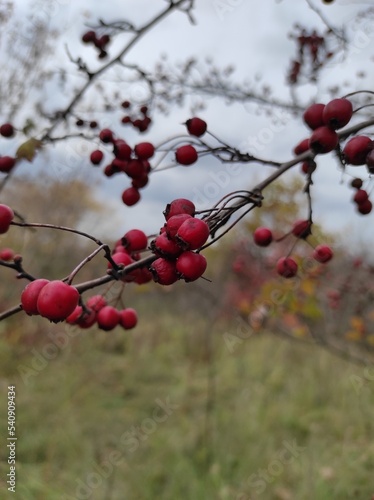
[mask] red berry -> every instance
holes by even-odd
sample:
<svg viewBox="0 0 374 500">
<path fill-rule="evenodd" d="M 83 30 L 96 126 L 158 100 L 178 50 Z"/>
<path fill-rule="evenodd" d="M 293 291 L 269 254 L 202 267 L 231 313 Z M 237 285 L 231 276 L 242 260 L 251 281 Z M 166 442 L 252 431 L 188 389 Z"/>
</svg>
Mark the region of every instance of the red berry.
<svg viewBox="0 0 374 500">
<path fill-rule="evenodd" d="M 97 314 L 96 318 L 99 328 L 105 331 L 109 331 L 114 329 L 119 323 L 120 319 L 120 314 L 118 310 L 111 306 L 104 306 Z"/>
<path fill-rule="evenodd" d="M 86 305 L 89 308 L 96 312 L 97 312 L 101 309 L 107 305 L 107 303 L 104 297 L 100 295 L 94 295 L 87 299 Z"/>
<path fill-rule="evenodd" d="M 361 165 L 365 164 L 367 155 L 371 151 L 372 147 L 372 140 L 366 136 L 362 136 L 358 135 L 350 139 L 345 145 L 343 149 L 343 155 L 347 163 L 353 165 Z"/>
<path fill-rule="evenodd" d="M 129 254 L 130 253 L 118 251 L 111 256 L 113 260 L 117 265 L 121 267 L 125 267 L 130 264 L 133 263 L 133 260 Z M 112 264 L 108 261 L 108 269 L 112 269 L 113 268 Z"/>
<path fill-rule="evenodd" d="M 365 161 L 368 168 L 369 173 L 373 174 L 374 172 L 374 150 L 371 150 L 367 155 Z"/>
<path fill-rule="evenodd" d="M 362 215 L 366 215 L 370 213 L 371 212 L 373 207 L 372 202 L 368 199 L 365 201 L 357 205 L 358 212 L 362 214 Z"/>
<path fill-rule="evenodd" d="M 33 281 L 26 286 L 23 291 L 21 295 L 21 302 L 22 308 L 26 314 L 31 315 L 38 315 L 39 313 L 37 307 L 37 301 L 39 294 L 43 287 L 49 283 L 49 280 L 45 279 L 38 279 Z"/>
<path fill-rule="evenodd" d="M 127 162 L 124 171 L 130 178 L 135 179 L 142 178 L 146 173 L 143 162 L 138 159 L 134 159 Z"/>
<path fill-rule="evenodd" d="M 147 174 L 145 173 L 142 174 L 142 175 L 132 179 L 132 185 L 134 188 L 139 189 L 144 188 L 148 183 L 149 182 L 149 178 Z"/>
<path fill-rule="evenodd" d="M 271 230 L 265 227 L 259 227 L 254 231 L 253 236 L 253 238 L 256 245 L 263 247 L 267 247 L 272 242 L 273 238 L 273 236 Z"/>
<path fill-rule="evenodd" d="M 360 189 L 363 185 L 363 181 L 359 178 L 356 178 L 351 181 L 351 186 L 356 189 Z"/>
<path fill-rule="evenodd" d="M 151 243 L 151 248 L 154 253 L 159 256 L 171 259 L 178 257 L 182 252 L 181 248 L 175 241 L 168 238 L 166 231 L 155 238 Z"/>
<path fill-rule="evenodd" d="M 322 126 L 314 130 L 309 140 L 309 146 L 315 153 L 320 154 L 327 153 L 335 149 L 338 144 L 339 140 L 337 133 L 333 130 L 326 126 Z"/>
<path fill-rule="evenodd" d="M 83 42 L 86 43 L 92 43 L 96 41 L 96 34 L 95 32 L 91 30 L 92 31 L 87 31 L 87 32 L 83 34 L 82 39 Z"/>
<path fill-rule="evenodd" d="M 329 246 L 325 245 L 319 245 L 314 249 L 313 254 L 313 258 L 319 262 L 321 263 L 325 263 L 331 260 L 333 256 L 333 252 L 331 248 Z"/>
<path fill-rule="evenodd" d="M 106 46 L 110 41 L 110 36 L 106 34 L 95 40 L 95 46 L 100 49 L 104 49 Z"/>
<path fill-rule="evenodd" d="M 138 158 L 142 160 L 146 160 L 150 158 L 154 155 L 155 150 L 154 145 L 148 142 L 144 142 L 136 145 L 134 149 L 135 153 Z"/>
<path fill-rule="evenodd" d="M 13 125 L 9 123 L 6 123 L 0 126 L 0 134 L 4 137 L 9 138 L 13 136 L 14 134 L 14 129 Z"/>
<path fill-rule="evenodd" d="M 170 218 L 175 215 L 182 214 L 188 214 L 193 217 L 195 214 L 195 206 L 193 202 L 187 199 L 180 198 L 172 201 L 171 203 L 167 205 L 165 211 L 163 212 L 166 220 Z"/>
<path fill-rule="evenodd" d="M 145 115 L 148 113 L 148 108 L 147 106 L 143 106 L 140 108 L 140 112 Z"/>
<path fill-rule="evenodd" d="M 111 163 L 104 168 L 104 175 L 108 177 L 110 177 L 119 172 Z"/>
<path fill-rule="evenodd" d="M 150 282 L 153 278 L 151 272 L 146 268 L 139 268 L 129 273 L 131 274 L 133 278 L 133 282 L 134 282 L 140 285 L 140 284 L 144 284 Z"/>
<path fill-rule="evenodd" d="M 121 105 L 124 109 L 126 109 L 130 107 L 131 105 L 130 101 L 126 100 L 127 101 L 123 101 Z"/>
<path fill-rule="evenodd" d="M 99 165 L 103 159 L 104 155 L 102 151 L 98 150 L 96 150 L 91 153 L 90 158 L 91 163 L 95 165 Z"/>
<path fill-rule="evenodd" d="M 4 261 L 9 261 L 14 259 L 15 254 L 13 250 L 9 248 L 5 248 L 0 251 L 0 259 Z"/>
<path fill-rule="evenodd" d="M 358 189 L 355 194 L 353 200 L 356 203 L 360 205 L 368 200 L 368 194 L 365 190 L 361 189 Z"/>
<path fill-rule="evenodd" d="M 311 234 L 311 224 L 309 220 L 299 220 L 294 223 L 292 230 L 293 235 L 299 238 L 305 238 Z"/>
<path fill-rule="evenodd" d="M 132 252 L 140 251 L 146 249 L 148 244 L 148 238 L 144 232 L 138 229 L 132 229 L 125 233 L 122 239 L 122 244 L 126 249 L 127 251 Z"/>
<path fill-rule="evenodd" d="M 149 268 L 152 274 L 154 281 L 162 285 L 170 285 L 177 281 L 179 278 L 176 271 L 176 265 L 175 261 L 169 260 L 162 258 L 158 258 L 153 262 Z"/>
<path fill-rule="evenodd" d="M 2 204 L 0 204 L 0 234 L 3 234 L 7 232 L 10 226 L 10 224 L 14 217 L 14 213 L 12 209 L 6 205 Z"/>
<path fill-rule="evenodd" d="M 6 173 L 10 172 L 13 168 L 15 166 L 16 162 L 15 158 L 8 156 L 3 156 L 5 157 L 0 157 L 0 171 Z"/>
<path fill-rule="evenodd" d="M 48 283 L 42 288 L 38 296 L 37 303 L 37 309 L 40 315 L 49 319 L 55 322 L 61 321 L 65 319 L 73 312 L 79 301 L 79 293 L 76 288 L 63 282 L 63 281 L 56 280 Z"/>
<path fill-rule="evenodd" d="M 136 204 L 140 199 L 140 194 L 138 190 L 134 187 L 130 187 L 125 190 L 122 194 L 122 200 L 126 206 L 132 206 Z"/>
<path fill-rule="evenodd" d="M 348 99 L 342 98 L 338 98 L 331 101 L 326 105 L 323 111 L 323 120 L 324 124 L 334 129 L 338 129 L 343 127 L 348 124 L 351 118 L 353 113 L 353 109 L 352 104 Z"/>
<path fill-rule="evenodd" d="M 96 128 L 98 127 L 98 123 L 96 121 L 92 121 L 89 123 L 89 127 L 92 129 Z"/>
<path fill-rule="evenodd" d="M 293 151 L 295 155 L 299 155 L 305 152 L 309 149 L 309 138 L 302 140 L 301 142 L 296 145 Z"/>
<path fill-rule="evenodd" d="M 315 103 L 317 104 L 313 104 L 306 109 L 303 115 L 304 121 L 308 127 L 314 130 L 324 125 L 323 116 L 325 105 L 320 103 Z"/>
<path fill-rule="evenodd" d="M 199 137 L 203 135 L 206 132 L 207 128 L 207 123 L 203 120 L 197 117 L 194 117 L 194 118 L 187 120 L 186 124 L 188 132 L 192 135 Z"/>
<path fill-rule="evenodd" d="M 195 250 L 201 247 L 208 239 L 210 234 L 210 230 L 208 224 L 203 220 L 191 217 L 183 222 L 179 228 L 176 235 L 176 239 L 181 248 L 185 250 Z"/>
<path fill-rule="evenodd" d="M 71 314 L 67 317 L 65 321 L 70 324 L 75 324 L 84 329 L 89 328 L 96 322 L 96 312 L 92 310 L 83 309 L 83 307 L 78 305 Z"/>
<path fill-rule="evenodd" d="M 118 139 L 113 142 L 114 148 L 113 147 L 113 152 L 116 158 L 120 160 L 130 160 L 131 158 L 132 150 L 130 146 L 124 141 L 120 139 Z"/>
<path fill-rule="evenodd" d="M 207 266 L 207 262 L 205 258 L 202 254 L 189 251 L 184 251 L 178 258 L 176 262 L 176 269 L 181 279 L 183 279 L 187 282 L 195 281 L 197 279 L 202 276 L 205 271 Z"/>
<path fill-rule="evenodd" d="M 166 232 L 167 236 L 171 239 L 174 239 L 180 226 L 187 220 L 192 218 L 192 216 L 186 213 L 182 213 L 173 216 L 168 219 L 165 225 Z"/>
<path fill-rule="evenodd" d="M 138 317 L 136 312 L 135 309 L 131 308 L 126 308 L 120 311 L 119 310 L 120 317 L 119 322 L 121 326 L 125 329 L 131 329 L 135 327 L 138 321 Z"/>
<path fill-rule="evenodd" d="M 192 164 L 196 162 L 198 158 L 198 155 L 196 149 L 191 145 L 184 145 L 186 146 L 182 146 L 177 149 L 175 154 L 176 160 L 179 164 L 187 166 Z"/>
<path fill-rule="evenodd" d="M 99 134 L 99 136 L 100 140 L 104 143 L 112 143 L 114 139 L 114 137 L 113 132 L 109 129 L 102 129 Z"/>
<path fill-rule="evenodd" d="M 278 260 L 278 261 L 276 265 L 277 273 L 286 278 L 291 278 L 295 276 L 297 274 L 298 266 L 296 262 L 293 258 L 289 257 L 283 257 Z"/>
</svg>

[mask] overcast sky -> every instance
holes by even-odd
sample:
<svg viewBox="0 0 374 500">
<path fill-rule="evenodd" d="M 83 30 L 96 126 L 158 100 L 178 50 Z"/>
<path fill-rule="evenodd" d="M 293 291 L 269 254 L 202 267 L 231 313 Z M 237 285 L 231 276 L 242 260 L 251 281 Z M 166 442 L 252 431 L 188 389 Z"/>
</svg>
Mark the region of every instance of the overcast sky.
<svg viewBox="0 0 374 500">
<path fill-rule="evenodd" d="M 318 15 L 310 10 L 304 0 L 268 0 L 261 2 L 250 0 L 197 0 L 195 14 L 197 24 L 193 27 L 184 15 L 177 12 L 161 23 L 138 44 L 129 55 L 128 62 L 138 63 L 150 68 L 163 52 L 169 55 L 170 64 L 197 55 L 202 61 L 209 55 L 220 65 L 232 64 L 237 68 L 232 78 L 240 81 L 261 75 L 262 82 L 271 86 L 276 97 L 289 99 L 285 78 L 291 59 L 295 54 L 295 44 L 287 35 L 295 22 L 320 29 L 324 27 Z M 107 233 L 116 230 L 118 235 L 136 225 L 148 232 L 156 232 L 163 221 L 162 211 L 166 203 L 177 197 L 193 198 L 203 209 L 209 207 L 226 192 L 241 188 L 250 188 L 254 181 L 262 179 L 272 169 L 256 165 L 242 165 L 238 175 L 227 174 L 227 167 L 214 160 L 205 158 L 189 168 L 182 167 L 151 176 L 150 184 L 142 192 L 143 202 L 128 209 L 120 201 L 121 193 L 129 184 L 128 178 L 115 178 L 104 181 L 97 195 L 108 200 L 113 208 L 112 228 L 107 224 Z M 16 0 L 18 17 L 31 11 L 60 29 L 64 33 L 54 60 L 56 67 L 64 66 L 73 74 L 74 69 L 68 61 L 63 47 L 66 42 L 74 57 L 80 55 L 92 65 L 97 65 L 93 49 L 82 45 L 79 40 L 87 24 L 94 23 L 98 17 L 110 22 L 125 17 L 138 25 L 165 6 L 164 0 L 109 0 L 105 2 L 78 0 L 27 1 Z M 226 105 L 221 98 L 208 100 L 208 107 L 199 115 L 207 120 L 209 129 L 228 143 L 241 149 L 255 139 L 260 146 L 253 154 L 278 161 L 290 160 L 292 147 L 309 134 L 301 119 L 282 114 L 283 125 L 274 126 L 268 116 L 256 113 L 256 107 L 245 104 Z M 311 0 L 334 26 L 346 25 L 348 35 L 352 41 L 353 52 L 346 54 L 346 62 L 336 57 L 323 73 L 322 83 L 317 90 L 313 85 L 302 85 L 297 91 L 300 102 L 307 102 L 314 94 L 321 103 L 326 101 L 325 87 L 346 81 L 350 84 L 344 88 L 369 88 L 374 73 L 369 71 L 366 79 L 358 80 L 356 73 L 360 70 L 368 71 L 368 65 L 374 53 L 374 35 L 363 22 L 358 26 L 352 23 L 353 14 L 367 7 L 368 2 L 350 0 L 337 0 L 334 5 L 324 5 L 320 0 Z M 313 188 L 315 221 L 332 230 L 354 234 L 358 246 L 367 225 L 373 222 L 374 213 L 364 217 L 357 215 L 351 202 L 352 190 L 348 188 L 349 178 L 342 176 L 334 159 L 329 155 L 320 160 Z M 155 124 L 147 134 L 140 137 L 127 132 L 119 125 L 115 125 L 130 144 L 146 140 L 157 143 L 170 136 L 184 132 L 183 122 L 190 117 L 188 108 L 174 110 L 168 117 L 155 115 Z M 71 156 L 82 155 L 81 148 L 75 145 L 55 148 L 56 176 L 63 172 L 63 156 L 70 147 Z M 101 180 L 102 176 L 87 163 L 81 167 L 89 178 Z M 136 100 L 142 95 L 142 87 L 135 85 L 126 91 Z M 52 93 L 46 96 L 47 103 L 61 102 L 63 96 Z M 367 177 L 364 167 L 356 167 L 350 172 Z M 118 46 L 115 42 L 110 49 L 110 54 L 115 54 Z M 86 154 L 90 154 L 90 145 L 86 145 Z"/>
</svg>

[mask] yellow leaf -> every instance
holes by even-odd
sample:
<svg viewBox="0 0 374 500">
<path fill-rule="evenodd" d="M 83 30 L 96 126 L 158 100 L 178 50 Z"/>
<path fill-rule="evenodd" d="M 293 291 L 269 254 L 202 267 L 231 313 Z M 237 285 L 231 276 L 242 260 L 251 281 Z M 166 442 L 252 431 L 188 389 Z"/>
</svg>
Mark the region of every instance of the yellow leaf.
<svg viewBox="0 0 374 500">
<path fill-rule="evenodd" d="M 30 162 L 33 160 L 36 154 L 36 151 L 42 147 L 42 142 L 34 138 L 31 138 L 22 144 L 21 144 L 17 150 L 16 155 L 17 159 L 24 159 Z"/>
</svg>

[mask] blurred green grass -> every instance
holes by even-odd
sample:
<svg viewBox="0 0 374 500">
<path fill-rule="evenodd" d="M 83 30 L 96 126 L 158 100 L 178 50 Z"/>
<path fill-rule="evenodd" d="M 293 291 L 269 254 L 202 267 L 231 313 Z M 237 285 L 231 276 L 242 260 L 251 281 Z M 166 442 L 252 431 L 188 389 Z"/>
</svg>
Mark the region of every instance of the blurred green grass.
<svg viewBox="0 0 374 500">
<path fill-rule="evenodd" d="M 0 430 L 2 435 L 0 498 L 9 498 L 5 477 L 8 470 L 6 444 L 6 394 L 8 384 L 16 385 L 17 421 L 17 498 L 24 500 L 52 500 L 89 498 L 94 500 L 153 499 L 309 500 L 354 499 L 370 500 L 374 492 L 374 370 L 349 364 L 314 346 L 288 342 L 271 335 L 259 335 L 243 341 L 230 353 L 222 335 L 235 327 L 225 323 L 210 324 L 190 313 L 178 318 L 168 313 L 142 315 L 138 328 L 130 332 L 83 331 L 69 341 L 45 367 L 22 381 L 19 369 L 32 366 L 36 351 L 41 354 L 62 325 L 47 325 L 49 337 L 41 327 L 40 341 L 34 346 L 0 340 L 1 406 Z M 301 449 L 286 463 L 280 458 L 295 442 Z M 160 408 L 159 400 L 177 406 L 168 414 Z"/>
</svg>

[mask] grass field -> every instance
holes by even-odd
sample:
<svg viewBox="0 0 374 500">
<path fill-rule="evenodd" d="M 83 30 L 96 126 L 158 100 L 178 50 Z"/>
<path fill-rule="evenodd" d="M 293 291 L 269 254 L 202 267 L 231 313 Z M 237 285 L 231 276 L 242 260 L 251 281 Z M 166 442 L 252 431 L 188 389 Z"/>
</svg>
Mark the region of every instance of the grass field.
<svg viewBox="0 0 374 500">
<path fill-rule="evenodd" d="M 179 500 L 254 500 L 258 499 L 299 500 L 371 500 L 374 490 L 374 369 L 354 366 L 314 347 L 284 341 L 271 335 L 253 337 L 238 344 L 231 353 L 222 336 L 229 328 L 223 324 L 210 326 L 197 318 L 163 316 L 141 322 L 137 329 L 129 333 L 118 331 L 108 333 L 87 331 L 65 338 L 66 343 L 56 347 L 61 325 L 51 327 L 49 336 L 36 346 L 23 346 L 2 340 L 0 346 L 1 394 L 1 470 L 0 497 L 27 500 L 91 499 L 96 500 Z M 6 405 L 7 387 L 11 384 L 16 386 L 17 437 L 16 496 L 7 491 Z"/>
</svg>

